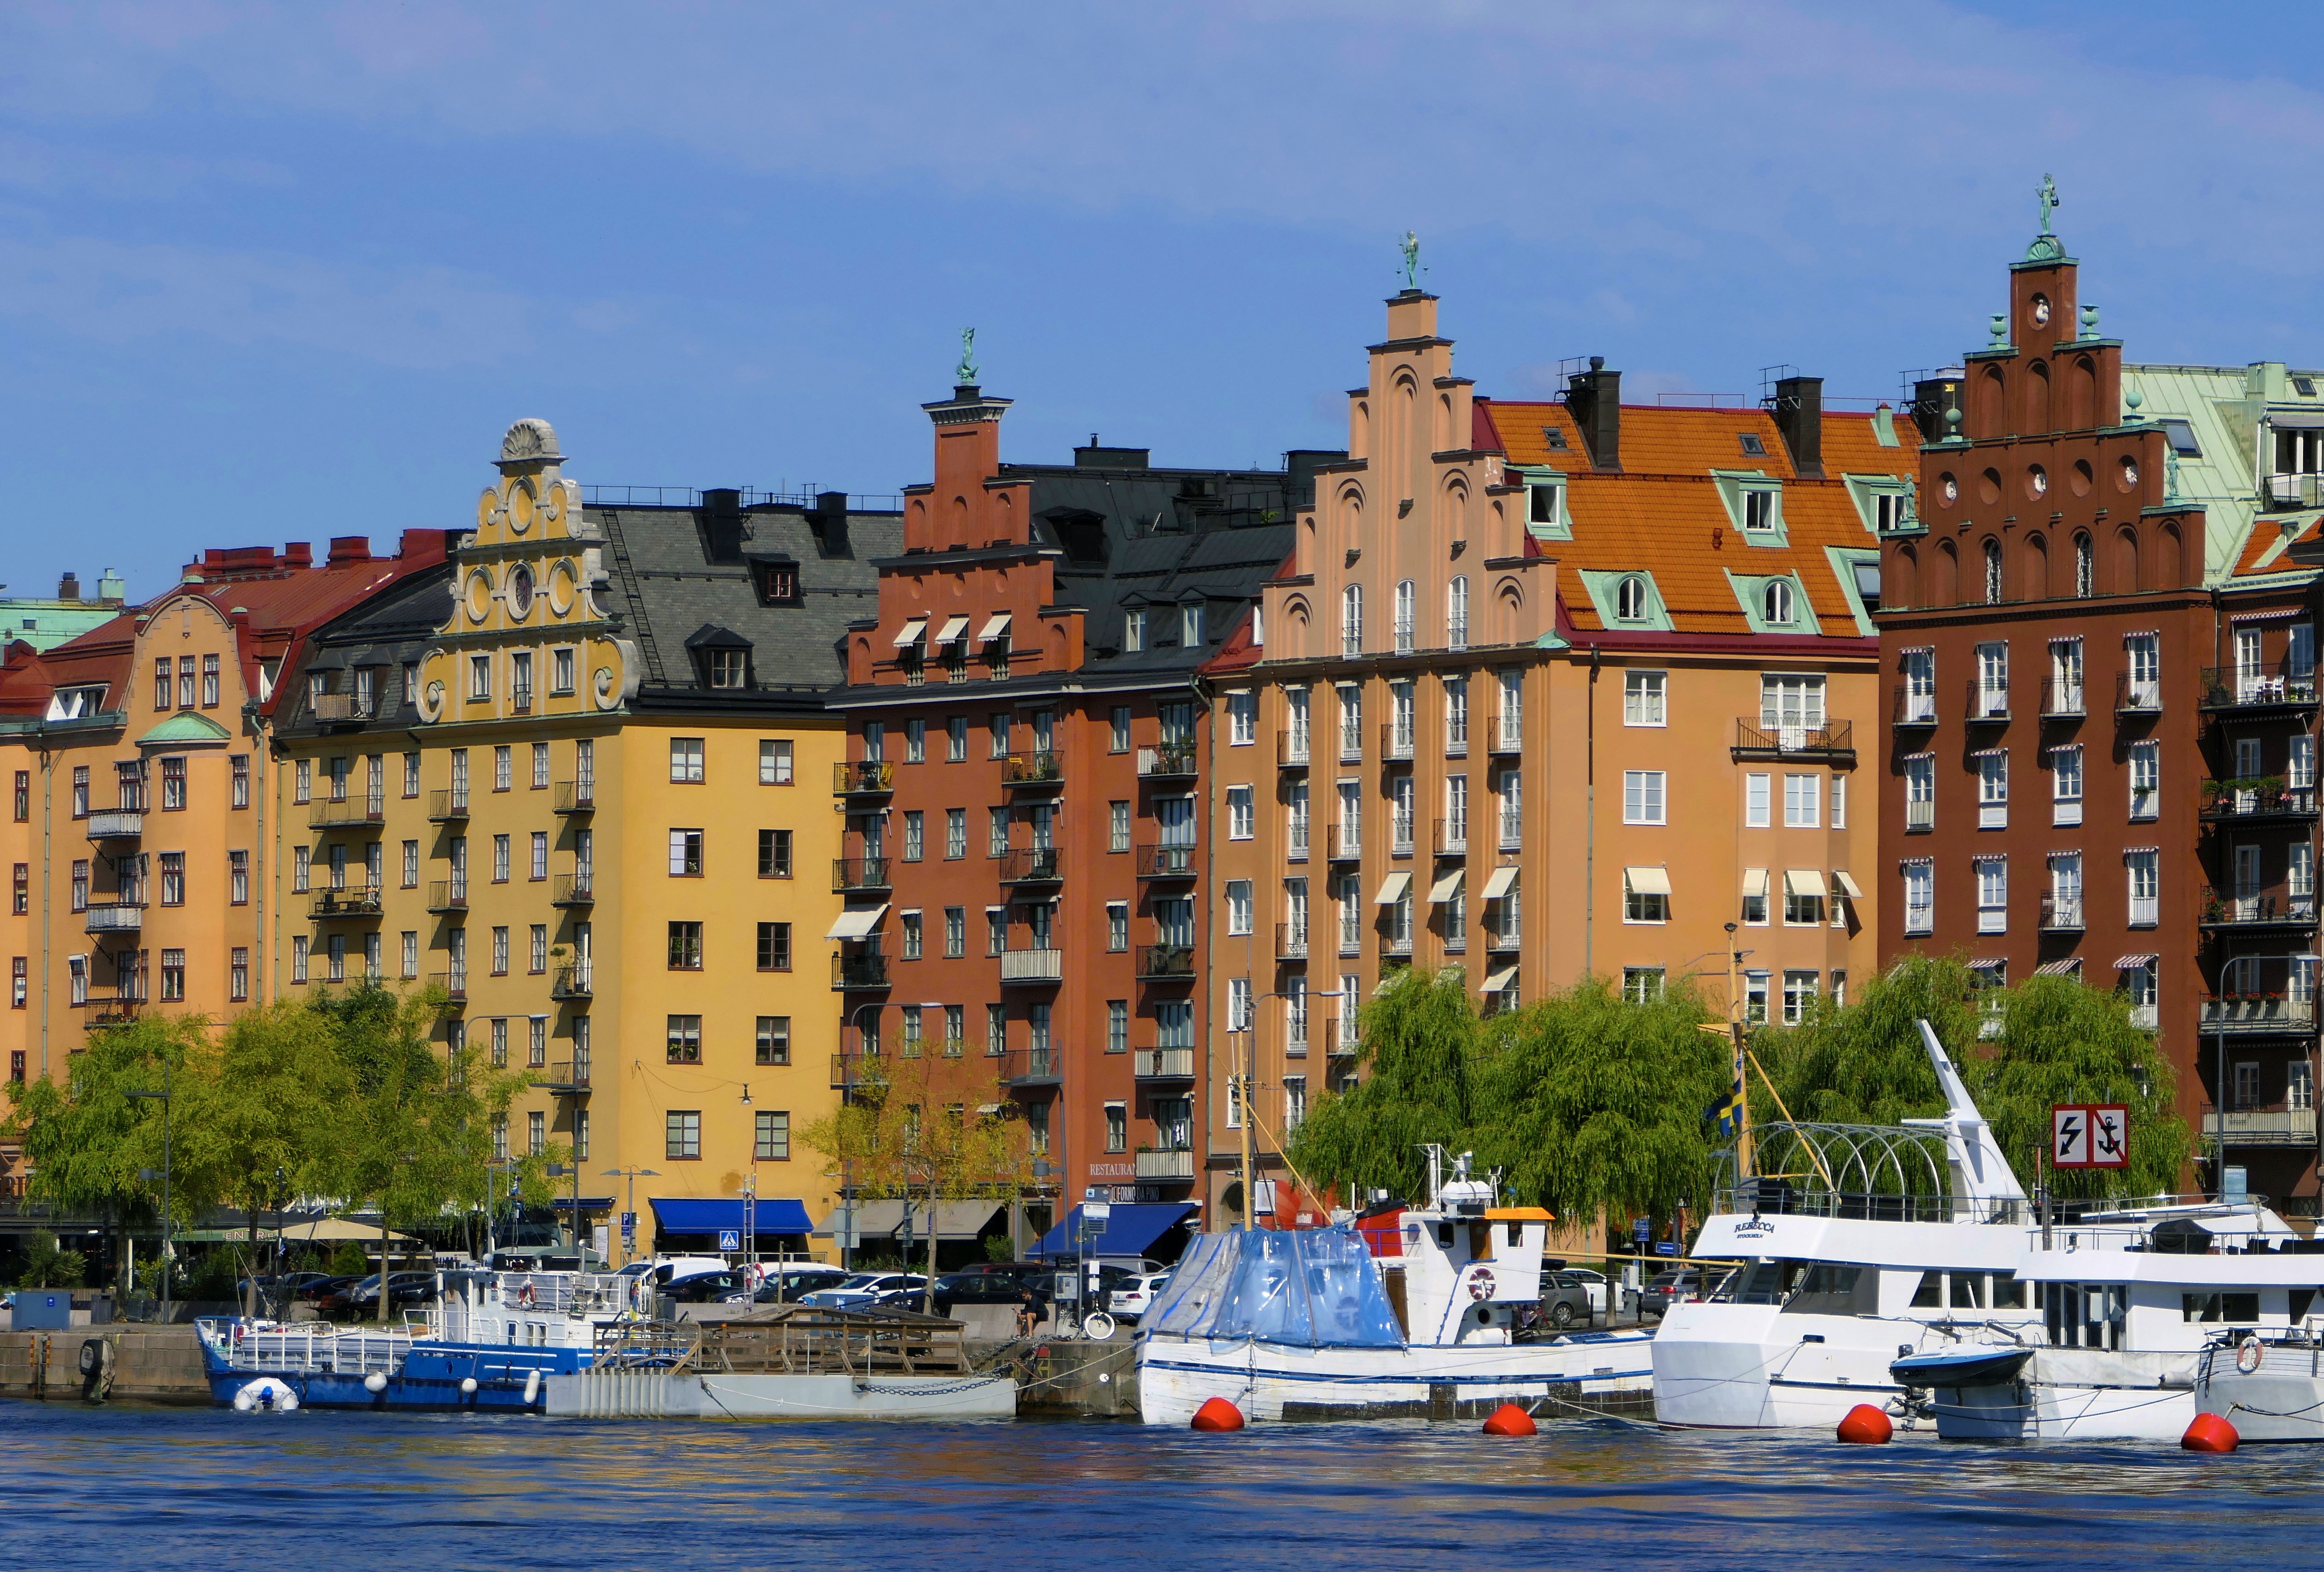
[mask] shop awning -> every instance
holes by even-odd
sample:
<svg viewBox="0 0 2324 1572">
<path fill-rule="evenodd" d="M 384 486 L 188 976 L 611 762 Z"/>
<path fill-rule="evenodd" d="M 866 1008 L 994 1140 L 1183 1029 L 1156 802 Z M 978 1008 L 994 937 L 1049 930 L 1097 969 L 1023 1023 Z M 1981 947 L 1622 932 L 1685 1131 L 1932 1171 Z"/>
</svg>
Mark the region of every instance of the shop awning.
<svg viewBox="0 0 2324 1572">
<path fill-rule="evenodd" d="M 1383 881 L 1376 896 L 1376 906 L 1394 906 L 1404 898 L 1411 885 L 1411 875 L 1406 871 L 1397 871 L 1389 874 Z"/>
<path fill-rule="evenodd" d="M 1456 869 L 1438 879 L 1430 890 L 1429 902 L 1433 905 L 1447 903 L 1461 892 L 1466 870 Z"/>
<path fill-rule="evenodd" d="M 1844 894 L 1851 899 L 1863 899 L 1862 892 L 1848 871 L 1843 869 L 1835 869 L 1832 876 L 1834 881 Z"/>
<path fill-rule="evenodd" d="M 1496 868 L 1481 892 L 1481 899 L 1491 900 L 1505 898 L 1509 893 L 1517 880 L 1520 870 L 1517 865 L 1506 865 Z"/>
<path fill-rule="evenodd" d="M 1669 896 L 1673 891 L 1665 868 L 1660 865 L 1626 867 L 1625 877 L 1630 891 L 1636 894 Z"/>
<path fill-rule="evenodd" d="M 869 936 L 877 927 L 889 909 L 887 902 L 877 906 L 843 911 L 827 932 L 826 938 L 835 940 L 859 940 Z"/>
<path fill-rule="evenodd" d="M 1744 874 L 1742 893 L 1746 897 L 1764 898 L 1769 894 L 1769 870 L 1763 869 L 1747 869 Z"/>
<path fill-rule="evenodd" d="M 1111 1204 L 1104 1229 L 1086 1247 L 1092 1256 L 1143 1257 L 1164 1234 L 1195 1212 L 1196 1208 L 1188 1202 Z M 1078 1239 L 1084 1209 L 1075 1205 L 1065 1219 L 1051 1229 L 1028 1254 L 1033 1258 L 1074 1257 L 1082 1251 Z"/>
<path fill-rule="evenodd" d="M 649 1198 L 658 1235 L 712 1235 L 744 1229 L 744 1204 L 742 1199 Z M 759 1197 L 755 1203 L 752 1228 L 756 1235 L 807 1235 L 813 1227 L 803 1202 L 798 1199 Z"/>
<path fill-rule="evenodd" d="M 892 640 L 895 647 L 901 648 L 916 643 L 927 630 L 927 618 L 916 618 L 908 621 Z"/>
<path fill-rule="evenodd" d="M 309 1222 L 287 1224 L 281 1230 L 281 1238 L 287 1243 L 337 1242 L 352 1240 L 376 1242 L 382 1238 L 382 1231 L 376 1224 L 361 1222 L 342 1217 L 327 1217 Z M 410 1243 L 412 1236 L 390 1231 L 385 1236 L 392 1243 Z"/>
<path fill-rule="evenodd" d="M 1496 993 L 1506 990 L 1517 979 L 1518 968 L 1508 967 L 1491 972 L 1484 981 L 1483 991 L 1487 993 Z"/>
<path fill-rule="evenodd" d="M 966 615 L 957 615 L 946 620 L 934 643 L 938 647 L 946 646 L 962 639 L 968 626 L 969 619 Z"/>
<path fill-rule="evenodd" d="M 977 642 L 981 644 L 989 643 L 1006 635 L 1010 630 L 1013 614 L 1007 612 L 999 612 L 990 617 L 979 633 Z"/>
<path fill-rule="evenodd" d="M 2117 958 L 2114 964 L 2115 970 L 2126 970 L 2140 968 L 2153 963 L 2159 958 L 2154 952 L 2128 954 Z"/>
<path fill-rule="evenodd" d="M 1785 889 L 1788 896 L 1822 898 L 1828 894 L 1821 870 L 1812 869 L 1788 869 L 1784 874 Z"/>
<path fill-rule="evenodd" d="M 849 1222 L 844 1207 L 834 1207 L 816 1230 L 816 1236 L 829 1236 L 856 1249 L 868 1240 L 881 1241 L 902 1238 L 906 1203 L 900 1200 L 860 1200 L 854 1204 L 852 1233 L 843 1239 Z M 945 1201 L 938 1203 L 936 1218 L 939 1240 L 977 1239 L 1001 1208 L 1001 1203 L 987 1201 Z M 914 1202 L 911 1209 L 912 1237 L 924 1243 L 927 1237 L 929 1216 L 926 1201 Z"/>
<path fill-rule="evenodd" d="M 2079 976 L 2082 964 L 2080 958 L 2073 957 L 2044 962 L 2035 967 L 2034 976 Z"/>
</svg>

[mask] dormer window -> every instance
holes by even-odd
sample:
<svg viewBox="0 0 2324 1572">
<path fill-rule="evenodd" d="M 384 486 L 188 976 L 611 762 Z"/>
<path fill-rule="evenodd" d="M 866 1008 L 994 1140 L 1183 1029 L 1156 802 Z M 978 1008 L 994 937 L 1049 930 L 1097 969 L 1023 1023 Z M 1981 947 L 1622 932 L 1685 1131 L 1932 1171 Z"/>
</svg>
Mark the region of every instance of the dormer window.
<svg viewBox="0 0 2324 1572">
<path fill-rule="evenodd" d="M 2173 453 L 2181 457 L 2201 458 L 2201 449 L 2189 420 L 2178 418 L 2163 418 L 2158 422 Z"/>
<path fill-rule="evenodd" d="M 761 565 L 759 570 L 761 597 L 762 603 L 787 602 L 797 600 L 798 592 L 797 569 L 791 566 L 778 565 Z"/>
<path fill-rule="evenodd" d="M 1123 648 L 1125 653 L 1139 653 L 1146 649 L 1147 615 L 1143 608 L 1130 608 L 1125 613 Z"/>
<path fill-rule="evenodd" d="M 1904 505 L 1905 498 L 1902 492 L 1877 492 L 1874 499 L 1877 530 L 1884 534 L 1904 528 L 1907 520 Z"/>
<path fill-rule="evenodd" d="M 1562 486 L 1552 483 L 1536 483 L 1528 486 L 1529 522 L 1554 527 L 1561 522 L 1560 510 Z"/>
<path fill-rule="evenodd" d="M 1778 494 L 1773 491 L 1760 490 L 1747 490 L 1741 493 L 1742 511 L 1742 529 L 1748 532 L 1766 532 L 1775 529 Z M 1757 443 L 1757 437 L 1749 437 L 1747 440 Z"/>
<path fill-rule="evenodd" d="M 1766 451 L 1762 438 L 1759 434 L 1753 432 L 1745 432 L 1738 434 L 1742 454 L 1748 457 L 1766 457 Z"/>
<path fill-rule="evenodd" d="M 1569 446 L 1565 434 L 1562 429 L 1554 427 L 1542 427 L 1542 433 L 1547 448 L 1554 451 L 1569 451 Z"/>
<path fill-rule="evenodd" d="M 1617 593 L 1617 619 L 1625 621 L 1644 620 L 1647 614 L 1647 600 L 1645 581 L 1637 576 L 1628 576 L 1620 581 Z"/>
<path fill-rule="evenodd" d="M 1768 624 L 1777 626 L 1789 625 L 1794 621 L 1794 608 L 1793 585 L 1786 580 L 1778 579 L 1768 582 L 1763 590 L 1762 607 L 1762 620 Z"/>
<path fill-rule="evenodd" d="M 697 680 L 713 690 L 739 691 L 752 687 L 751 643 L 739 635 L 715 625 L 706 624 L 687 640 L 687 647 L 696 661 Z"/>
<path fill-rule="evenodd" d="M 743 650 L 721 648 L 710 651 L 710 683 L 715 689 L 742 689 L 747 685 L 747 653 Z"/>
</svg>

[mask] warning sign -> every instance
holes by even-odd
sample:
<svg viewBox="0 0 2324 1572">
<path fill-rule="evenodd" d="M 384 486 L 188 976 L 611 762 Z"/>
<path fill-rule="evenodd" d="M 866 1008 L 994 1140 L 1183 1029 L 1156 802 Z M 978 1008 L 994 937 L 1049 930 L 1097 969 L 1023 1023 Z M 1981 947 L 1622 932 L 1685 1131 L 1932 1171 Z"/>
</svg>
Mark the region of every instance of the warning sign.
<svg viewBox="0 0 2324 1572">
<path fill-rule="evenodd" d="M 2125 1105 L 2053 1105 L 2052 1166 L 2061 1169 L 2127 1168 L 2129 1159 L 2127 1142 L 2128 1110 Z"/>
</svg>

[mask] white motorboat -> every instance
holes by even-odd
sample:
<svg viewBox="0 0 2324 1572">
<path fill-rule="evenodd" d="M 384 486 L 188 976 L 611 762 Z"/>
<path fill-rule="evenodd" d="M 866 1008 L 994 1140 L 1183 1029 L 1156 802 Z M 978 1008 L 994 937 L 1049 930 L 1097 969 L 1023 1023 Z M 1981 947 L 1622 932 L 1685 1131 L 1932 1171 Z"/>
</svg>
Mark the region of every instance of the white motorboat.
<svg viewBox="0 0 2324 1572">
<path fill-rule="evenodd" d="M 1141 1416 L 1149 1423 L 1185 1426 L 1207 1399 L 1225 1398 L 1250 1421 L 1471 1415 L 1507 1401 L 1521 1402 L 1547 1418 L 1630 1395 L 1642 1407 L 1650 1386 L 1647 1332 L 1579 1332 L 1530 1340 L 1550 1214 L 1540 1208 L 1499 1206 L 1493 1184 L 1470 1176 L 1464 1154 L 1450 1181 L 1441 1180 L 1441 1149 L 1430 1147 L 1430 1202 L 1420 1208 L 1387 1207 L 1333 1227 L 1294 1230 L 1240 1229 L 1197 1236 L 1138 1335 Z"/>
<path fill-rule="evenodd" d="M 1699 1259 L 1739 1264 L 1707 1301 L 1671 1305 L 1652 1343 L 1655 1413 L 1666 1425 L 1732 1429 L 1831 1428 L 1857 1403 L 1871 1402 L 1911 1419 L 1889 1365 L 1902 1355 L 1958 1353 L 2018 1346 L 2040 1317 L 2015 1275 L 2032 1219 L 2025 1195 L 1941 1043 L 1923 1022 L 1922 1032 L 1947 1102 L 1946 1115 L 1895 1128 L 1785 1124 L 1763 1131 L 1759 1153 L 1784 1172 L 1748 1176 L 1720 1193 L 1692 1248 Z"/>
<path fill-rule="evenodd" d="M 2223 1416 L 2235 1427 L 2240 1442 L 2324 1441 L 2324 1326 L 2310 1319 L 2297 1325 L 2222 1329 L 2212 1333 L 2198 1360 L 2194 1393 L 2195 1411 Z"/>
</svg>

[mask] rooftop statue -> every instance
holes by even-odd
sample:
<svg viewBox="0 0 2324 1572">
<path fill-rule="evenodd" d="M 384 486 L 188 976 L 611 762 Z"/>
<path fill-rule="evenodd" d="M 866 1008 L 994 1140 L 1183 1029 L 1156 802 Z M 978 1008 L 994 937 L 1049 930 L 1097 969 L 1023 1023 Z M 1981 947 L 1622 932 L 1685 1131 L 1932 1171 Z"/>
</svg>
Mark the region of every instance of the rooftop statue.
<svg viewBox="0 0 2324 1572">
<path fill-rule="evenodd" d="M 1408 289 L 1417 290 L 1416 277 L 1419 245 L 1416 232 L 1408 230 L 1400 244 Z"/>
<path fill-rule="evenodd" d="M 965 386 L 973 385 L 980 372 L 973 356 L 973 345 L 976 330 L 972 326 L 962 329 L 963 354 L 955 372 L 956 385 Z"/>
</svg>

